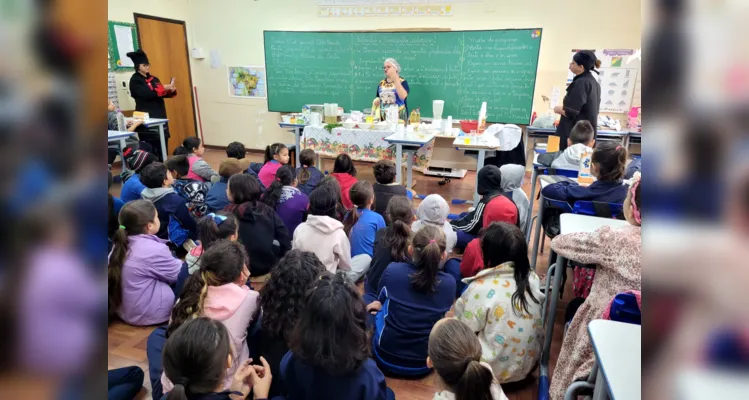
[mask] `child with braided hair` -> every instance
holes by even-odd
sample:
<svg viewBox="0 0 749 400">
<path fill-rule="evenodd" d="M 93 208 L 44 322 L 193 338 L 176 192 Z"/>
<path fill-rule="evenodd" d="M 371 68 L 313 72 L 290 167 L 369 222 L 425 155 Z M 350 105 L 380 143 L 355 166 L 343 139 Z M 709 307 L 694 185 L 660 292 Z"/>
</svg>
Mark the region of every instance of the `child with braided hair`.
<svg viewBox="0 0 749 400">
<path fill-rule="evenodd" d="M 250 275 L 248 268 L 249 259 L 242 244 L 221 239 L 214 244 L 202 255 L 200 269 L 189 277 L 179 300 L 173 308 L 171 320 L 166 332 L 167 338 L 186 321 L 200 317 L 207 317 L 221 322 L 228 330 L 232 346 L 232 366 L 226 375 L 225 388 L 230 388 L 231 378 L 238 367 L 250 358 L 246 341 L 248 328 L 259 316 L 261 309 L 259 305 L 259 294 L 245 285 Z M 170 390 L 173 386 L 163 374 L 162 383 L 165 392 Z"/>
</svg>

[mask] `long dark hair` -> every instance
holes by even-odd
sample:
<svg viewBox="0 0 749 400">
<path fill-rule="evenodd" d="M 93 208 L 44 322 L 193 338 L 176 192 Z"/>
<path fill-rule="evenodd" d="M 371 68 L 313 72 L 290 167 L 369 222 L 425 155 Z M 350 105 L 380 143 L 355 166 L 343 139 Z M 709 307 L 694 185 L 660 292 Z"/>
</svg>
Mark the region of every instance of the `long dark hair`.
<svg viewBox="0 0 749 400">
<path fill-rule="evenodd" d="M 219 212 L 215 213 L 209 213 L 198 221 L 199 239 L 204 251 L 208 250 L 216 241 L 229 238 L 237 233 L 238 223 L 234 215 L 227 212 Z"/>
<path fill-rule="evenodd" d="M 369 203 L 374 201 L 374 191 L 372 185 L 366 181 L 357 181 L 350 189 L 350 199 L 354 206 L 354 208 L 347 213 L 343 221 L 344 227 L 344 231 L 348 237 L 350 234 L 351 230 L 358 220 L 359 216 L 358 210 L 363 210 L 367 208 Z"/>
<path fill-rule="evenodd" d="M 388 224 L 383 237 L 383 244 L 391 250 L 392 262 L 404 261 L 407 257 L 407 253 L 409 240 L 412 233 L 410 227 L 411 222 L 413 222 L 413 211 L 411 202 L 404 196 L 393 196 L 388 203 L 385 216 Z"/>
<path fill-rule="evenodd" d="M 164 374 L 174 385 L 173 389 L 167 394 L 167 400 L 187 400 L 192 395 L 212 393 L 224 381 L 227 368 L 228 357 L 231 353 L 231 346 L 228 331 L 222 322 L 203 317 L 188 321 L 168 337 L 164 345 L 162 356 Z"/>
<path fill-rule="evenodd" d="M 241 218 L 246 213 L 248 209 L 252 210 L 267 211 L 274 212 L 264 204 L 259 201 L 262 195 L 262 191 L 259 180 L 255 177 L 249 174 L 235 174 L 230 177 L 227 186 L 231 195 L 230 199 L 231 203 L 225 207 L 225 210 L 230 212 Z"/>
<path fill-rule="evenodd" d="M 445 236 L 442 230 L 432 226 L 425 226 L 417 232 L 412 239 L 412 255 L 413 263 L 419 271 L 410 275 L 411 281 L 414 286 L 418 291 L 425 292 L 434 292 L 438 283 L 437 276 L 443 254 L 446 250 Z"/>
<path fill-rule="evenodd" d="M 366 320 L 367 316 L 365 305 L 358 290 L 341 274 L 335 275 L 324 271 L 308 292 L 305 301 L 305 306 L 295 327 L 290 345 L 291 350 L 308 365 L 316 369 L 321 369 L 332 375 L 343 375 L 355 370 L 370 356 L 370 339 L 367 333 Z"/>
<path fill-rule="evenodd" d="M 436 323 L 429 336 L 428 349 L 428 355 L 435 370 L 443 381 L 455 395 L 456 400 L 492 400 L 491 387 L 494 381 L 493 372 L 481 364 L 482 347 L 475 333 L 462 321 L 455 319 L 443 319 Z"/>
<path fill-rule="evenodd" d="M 201 316 L 203 311 L 203 304 L 208 286 L 220 286 L 234 282 L 240 277 L 244 267 L 249 265 L 249 259 L 242 244 L 225 240 L 220 240 L 212 245 L 210 249 L 203 254 L 200 269 L 188 277 L 178 302 L 174 305 L 171 316 L 171 321 L 166 332 L 167 338 L 186 321 Z"/>
<path fill-rule="evenodd" d="M 262 197 L 262 202 L 272 208 L 275 208 L 281 196 L 284 186 L 292 185 L 294 181 L 294 174 L 292 169 L 289 165 L 284 165 L 276 171 L 275 179 Z"/>
<path fill-rule="evenodd" d="M 591 160 L 592 163 L 597 165 L 598 170 L 596 178 L 601 181 L 616 181 L 621 180 L 624 175 L 627 157 L 627 149 L 618 142 L 602 141 L 596 144 Z"/>
<path fill-rule="evenodd" d="M 308 169 L 314 166 L 316 153 L 312 149 L 308 149 L 302 150 L 299 157 L 300 159 L 301 168 L 299 170 L 297 177 L 298 183 L 304 185 L 310 179 L 311 175 Z"/>
<path fill-rule="evenodd" d="M 326 216 L 340 221 L 341 217 L 339 208 L 340 202 L 340 190 L 336 190 L 336 188 L 330 185 L 320 185 L 310 193 L 309 200 L 309 215 Z"/>
<path fill-rule="evenodd" d="M 531 269 L 528 257 L 528 249 L 523 234 L 517 226 L 502 222 L 495 222 L 486 228 L 481 238 L 481 248 L 484 260 L 484 268 L 492 268 L 508 262 L 513 262 L 514 276 L 517 288 L 511 299 L 515 315 L 522 316 L 517 312 L 524 311 L 528 315 L 528 297 L 536 303 L 540 303 L 532 293 L 529 281 L 529 277 Z"/>
<path fill-rule="evenodd" d="M 108 263 L 108 313 L 109 321 L 111 321 L 122 301 L 122 268 L 129 252 L 128 236 L 133 235 L 146 234 L 148 224 L 158 219 L 157 211 L 153 203 L 146 200 L 137 200 L 127 203 L 123 206 L 118 217 L 119 225 L 124 226 L 124 229 L 121 228 L 117 229 L 113 236 L 113 246 Z"/>
<path fill-rule="evenodd" d="M 342 153 L 337 156 L 334 163 L 334 173 L 346 173 L 350 175 L 356 177 L 357 171 L 353 163 L 353 161 L 348 154 Z"/>
<path fill-rule="evenodd" d="M 318 188 L 323 187 L 327 187 L 333 190 L 333 195 L 335 196 L 337 203 L 336 209 L 337 213 L 337 217 L 332 217 L 342 222 L 345 214 L 347 210 L 342 203 L 341 186 L 337 179 L 331 175 L 327 175 L 322 179 L 318 185 Z"/>
<path fill-rule="evenodd" d="M 181 155 L 189 155 L 193 153 L 195 149 L 199 148 L 201 144 L 201 140 L 196 136 L 191 136 L 193 137 L 188 137 L 183 140 L 183 144 L 175 149 L 173 153 L 174 156 Z"/>
<path fill-rule="evenodd" d="M 264 162 L 268 162 L 274 159 L 273 157 L 276 155 L 280 154 L 281 150 L 287 148 L 286 144 L 280 143 L 274 143 L 274 144 L 266 146 L 266 148 L 264 154 Z"/>
<path fill-rule="evenodd" d="M 314 253 L 296 249 L 290 251 L 274 266 L 269 279 L 261 290 L 261 303 L 263 312 L 262 325 L 263 332 L 270 337 L 282 338 L 285 342 L 289 341 L 293 329 L 305 304 L 306 294 L 310 286 L 325 269 L 323 265 Z"/>
</svg>

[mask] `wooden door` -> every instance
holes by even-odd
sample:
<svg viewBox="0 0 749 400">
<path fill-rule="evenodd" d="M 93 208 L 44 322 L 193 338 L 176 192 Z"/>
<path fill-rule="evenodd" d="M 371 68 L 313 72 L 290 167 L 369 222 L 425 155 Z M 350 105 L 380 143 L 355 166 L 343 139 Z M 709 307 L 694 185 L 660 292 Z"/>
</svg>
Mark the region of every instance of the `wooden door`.
<svg viewBox="0 0 749 400">
<path fill-rule="evenodd" d="M 168 84 L 172 77 L 176 78 L 175 84 L 177 91 L 177 96 L 165 100 L 169 128 L 171 137 L 168 144 L 168 153 L 171 154 L 174 148 L 178 147 L 186 137 L 197 136 L 197 125 L 195 115 L 194 99 L 185 26 L 185 22 L 144 15 L 135 13 L 134 17 L 140 46 L 147 55 L 150 63 L 150 73 L 159 78 L 162 84 Z"/>
</svg>

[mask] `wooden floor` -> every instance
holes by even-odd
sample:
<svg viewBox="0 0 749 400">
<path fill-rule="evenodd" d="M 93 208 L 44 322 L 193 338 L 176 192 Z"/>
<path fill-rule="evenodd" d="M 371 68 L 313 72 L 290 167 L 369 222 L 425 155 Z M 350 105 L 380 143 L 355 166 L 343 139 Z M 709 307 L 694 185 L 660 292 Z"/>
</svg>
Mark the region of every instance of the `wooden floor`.
<svg viewBox="0 0 749 400">
<path fill-rule="evenodd" d="M 146 399 L 150 398 L 150 383 L 148 377 L 148 365 L 146 357 L 146 343 L 148 335 L 156 327 L 133 327 L 117 321 L 108 328 L 108 365 L 109 369 L 135 365 L 140 366 L 145 372 L 144 387 L 138 398 Z M 464 179 L 455 179 L 443 186 L 439 185 L 440 178 L 425 176 L 415 171 L 413 189 L 419 194 L 440 194 L 449 201 L 453 199 L 472 199 L 475 185 L 475 172 L 469 172 Z M 431 399 L 436 391 L 440 390 L 437 376 L 433 373 L 427 377 L 419 380 L 387 379 L 389 387 L 394 391 L 398 400 Z M 537 399 L 538 367 L 527 380 L 521 382 L 502 386 L 510 400 L 533 400 Z M 563 299 L 559 302 L 556 312 L 554 335 L 552 342 L 551 369 L 553 371 L 562 341 L 564 311 L 572 293 L 570 280 L 568 280 Z M 375 182 L 371 163 L 356 163 L 359 179 Z M 207 150 L 204 158 L 217 170 L 219 162 L 225 158 L 225 152 L 216 150 Z M 537 273 L 545 275 L 548 264 L 549 242 L 547 239 L 543 254 L 539 254 Z M 469 209 L 467 205 L 451 205 L 451 213 L 458 213 Z M 528 194 L 530 191 L 530 173 L 527 173 L 523 188 Z M 114 184 L 110 192 L 116 196 L 121 189 L 121 184 Z M 262 161 L 261 154 L 252 154 L 248 156 L 254 161 Z M 332 171 L 332 160 L 325 160 L 324 167 Z M 262 282 L 256 282 L 252 284 L 255 290 L 262 288 Z M 534 213 L 538 207 L 534 202 Z M 447 316 L 453 316 L 451 311 Z"/>
</svg>

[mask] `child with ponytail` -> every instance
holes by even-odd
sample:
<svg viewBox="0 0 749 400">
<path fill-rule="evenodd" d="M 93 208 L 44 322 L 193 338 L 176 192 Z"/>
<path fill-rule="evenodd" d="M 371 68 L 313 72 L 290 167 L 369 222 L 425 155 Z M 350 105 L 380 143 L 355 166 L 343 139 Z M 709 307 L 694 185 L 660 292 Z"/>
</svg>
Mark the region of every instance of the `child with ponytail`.
<svg viewBox="0 0 749 400">
<path fill-rule="evenodd" d="M 301 166 L 297 168 L 296 175 L 298 183 L 298 188 L 305 194 L 309 196 L 313 190 L 317 187 L 320 182 L 324 177 L 324 174 L 314 166 L 316 155 L 314 150 L 308 148 L 300 152 L 300 162 Z"/>
<path fill-rule="evenodd" d="M 183 144 L 174 150 L 174 155 L 185 155 L 189 163 L 189 170 L 185 177 L 187 179 L 203 182 L 209 182 L 218 181 L 220 177 L 216 171 L 203 159 L 205 149 L 200 138 L 196 137 L 188 137 L 183 140 Z"/>
<path fill-rule="evenodd" d="M 387 222 L 387 227 L 377 231 L 375 239 L 374 255 L 364 283 L 364 298 L 367 303 L 375 301 L 378 295 L 377 290 L 378 284 L 383 273 L 389 264 L 393 262 L 404 262 L 408 260 L 408 245 L 412 233 L 409 226 L 414 219 L 411 201 L 406 196 L 392 196 L 385 212 L 385 218 Z"/>
<path fill-rule="evenodd" d="M 287 165 L 283 165 L 276 173 L 275 179 L 262 197 L 262 201 L 274 210 L 283 221 L 287 229 L 289 236 L 292 236 L 298 225 L 304 221 L 309 205 L 309 198 L 297 188 L 297 183 L 292 168 Z"/>
<path fill-rule="evenodd" d="M 543 338 L 543 325 L 541 319 L 541 310 L 545 295 L 540 290 L 539 278 L 530 268 L 527 245 L 523 234 L 517 226 L 502 222 L 495 222 L 483 230 L 483 235 L 479 239 L 485 267 L 476 276 L 463 279 L 469 285 L 455 304 L 455 317 L 467 325 L 477 336 L 483 350 L 483 358 L 491 367 L 500 383 L 513 382 L 524 379 L 532 370 L 540 358 Z"/>
<path fill-rule="evenodd" d="M 265 188 L 269 188 L 275 179 L 276 172 L 284 165 L 289 164 L 289 149 L 283 143 L 274 143 L 274 144 L 267 146 L 265 150 L 265 162 L 258 174 L 259 179 Z"/>
<path fill-rule="evenodd" d="M 260 358 L 261 366 L 252 366 L 249 359 L 244 362 L 233 372 L 226 366 L 234 364 L 235 359 L 232 355 L 231 339 L 224 325 L 217 321 L 207 318 L 198 318 L 187 322 L 173 333 L 165 343 L 163 351 L 163 365 L 166 378 L 176 383 L 173 388 L 166 396 L 166 400 L 232 400 L 248 398 L 251 391 L 255 399 L 267 399 L 272 379 L 272 372 L 264 358 Z M 228 381 L 229 385 L 224 384 Z"/>
<path fill-rule="evenodd" d="M 366 309 L 371 313 L 376 313 L 372 322 L 374 326 L 373 345 L 373 355 L 382 370 L 399 376 L 420 377 L 429 374 L 431 370 L 426 364 L 429 335 L 435 323 L 444 317 L 452 306 L 456 290 L 456 282 L 452 276 L 440 270 L 440 263 L 445 257 L 445 238 L 441 229 L 428 225 L 414 235 L 409 246 L 409 261 L 391 263 L 385 270 L 378 284 L 379 299 L 369 304 Z"/>
<path fill-rule="evenodd" d="M 249 260 L 243 246 L 239 243 L 226 240 L 220 240 L 212 245 L 202 257 L 200 269 L 188 278 L 179 300 L 172 310 L 171 320 L 166 332 L 167 339 L 186 321 L 199 317 L 207 317 L 221 322 L 228 330 L 232 347 L 232 363 L 223 386 L 228 389 L 231 384 L 231 375 L 250 357 L 246 340 L 248 327 L 260 315 L 259 294 L 245 285 L 250 275 L 248 268 Z M 162 377 L 162 384 L 166 392 L 171 389 L 172 383 Z"/>
<path fill-rule="evenodd" d="M 108 259 L 108 312 L 109 322 L 116 315 L 130 325 L 153 325 L 168 321 L 175 298 L 173 290 L 170 286 L 175 283 L 182 264 L 180 260 L 173 257 L 165 241 L 155 236 L 161 226 L 155 206 L 147 200 L 135 200 L 124 205 L 118 216 L 119 226 L 113 237 L 113 247 Z"/>
<path fill-rule="evenodd" d="M 442 319 L 436 323 L 429 337 L 427 365 L 435 370 L 439 377 L 440 384 L 445 390 L 435 394 L 433 400 L 504 400 L 508 399 L 494 378 L 492 368 L 486 363 L 481 361 L 482 353 L 482 348 L 478 339 L 468 326 L 456 319 Z"/>
<path fill-rule="evenodd" d="M 344 226 L 344 232 L 349 236 L 351 244 L 351 269 L 348 274 L 348 278 L 353 282 L 357 282 L 368 270 L 374 254 L 374 244 L 377 231 L 386 227 L 385 221 L 381 215 L 371 209 L 375 199 L 372 185 L 365 181 L 358 181 L 350 188 L 350 197 L 353 207 L 346 215 L 343 222 Z"/>
</svg>

